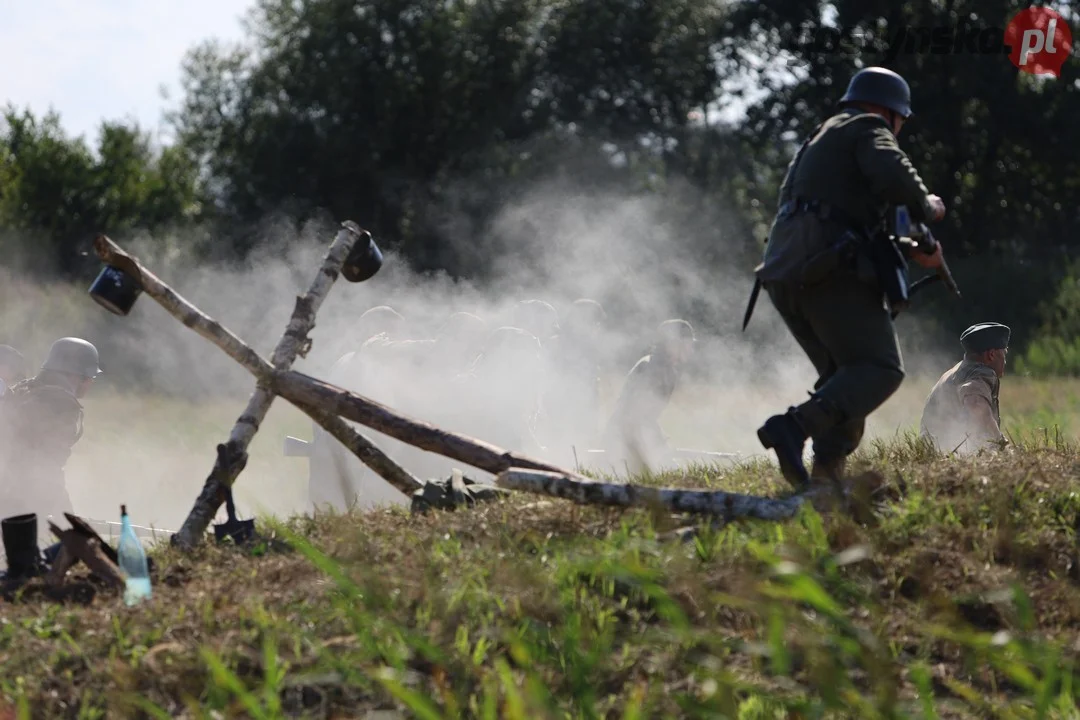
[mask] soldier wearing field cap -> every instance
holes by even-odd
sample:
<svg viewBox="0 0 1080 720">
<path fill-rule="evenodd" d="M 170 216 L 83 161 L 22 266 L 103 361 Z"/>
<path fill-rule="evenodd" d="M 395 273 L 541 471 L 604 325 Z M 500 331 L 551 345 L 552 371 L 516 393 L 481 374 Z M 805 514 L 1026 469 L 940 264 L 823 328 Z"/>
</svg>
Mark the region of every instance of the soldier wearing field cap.
<svg viewBox="0 0 1080 720">
<path fill-rule="evenodd" d="M 965 352 L 964 358 L 942 375 L 927 398 L 921 424 L 921 433 L 932 440 L 942 452 L 971 453 L 1005 440 L 1000 428 L 999 394 L 1000 380 L 1004 373 L 1011 330 L 1000 323 L 981 323 L 968 328 L 961 336 L 961 344 Z"/>
<path fill-rule="evenodd" d="M 3 439 L 3 457 L 0 461 L 0 514 L 7 516 L 29 513 L 58 517 L 64 512 L 72 512 L 72 505 L 65 485 L 64 467 L 83 432 L 83 407 L 80 401 L 101 373 L 98 350 L 93 344 L 81 338 L 65 337 L 55 341 L 37 375 L 15 385 L 4 399 L 0 422 Z"/>
</svg>

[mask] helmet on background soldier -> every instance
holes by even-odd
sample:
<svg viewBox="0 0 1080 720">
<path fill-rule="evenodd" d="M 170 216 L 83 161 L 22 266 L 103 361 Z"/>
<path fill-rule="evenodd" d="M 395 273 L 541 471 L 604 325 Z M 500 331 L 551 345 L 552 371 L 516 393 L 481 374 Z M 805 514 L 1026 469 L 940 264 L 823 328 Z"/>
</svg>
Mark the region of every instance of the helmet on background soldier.
<svg viewBox="0 0 1080 720">
<path fill-rule="evenodd" d="M 9 345 L 0 345 L 0 379 L 9 385 L 11 385 L 26 378 L 27 372 L 25 357 L 15 348 Z"/>
<path fill-rule="evenodd" d="M 522 300 L 515 306 L 510 324 L 514 327 L 526 330 L 544 343 L 559 334 L 560 326 L 558 312 L 550 303 L 537 299 Z"/>
<path fill-rule="evenodd" d="M 846 91 L 840 101 L 841 106 L 862 103 L 874 104 L 892 110 L 907 120 L 911 115 L 911 92 L 907 81 L 897 73 L 886 68 L 873 66 L 865 68 L 859 71 L 851 78 Z"/>
<path fill-rule="evenodd" d="M 690 342 L 696 342 L 696 337 L 692 326 L 688 321 L 681 319 L 670 319 L 661 323 L 657 329 L 658 337 L 661 341 L 675 341 L 684 340 Z"/>
<path fill-rule="evenodd" d="M 41 369 L 47 371 L 59 372 L 91 379 L 97 378 L 102 371 L 99 366 L 99 354 L 97 348 L 91 343 L 83 339 L 75 337 L 65 337 L 55 341 L 52 345 Z"/>
<path fill-rule="evenodd" d="M 361 344 L 372 337 L 385 333 L 398 340 L 405 327 L 405 318 L 391 307 L 384 305 L 371 308 L 363 313 L 356 322 L 357 342 Z"/>
<path fill-rule="evenodd" d="M 683 362 L 693 353 L 697 340 L 692 326 L 688 321 L 681 319 L 669 319 L 660 324 L 656 332 L 656 343 L 655 348 L 662 351 L 665 356 L 678 362 Z"/>
</svg>

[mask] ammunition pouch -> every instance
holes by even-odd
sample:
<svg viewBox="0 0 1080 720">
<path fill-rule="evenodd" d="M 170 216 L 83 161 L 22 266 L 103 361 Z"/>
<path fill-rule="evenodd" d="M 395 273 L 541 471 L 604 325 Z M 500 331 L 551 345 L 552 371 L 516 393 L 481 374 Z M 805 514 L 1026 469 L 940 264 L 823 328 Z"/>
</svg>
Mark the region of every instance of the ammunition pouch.
<svg viewBox="0 0 1080 720">
<path fill-rule="evenodd" d="M 851 225 L 833 207 L 813 201 L 800 200 L 783 203 L 771 231 L 763 262 L 757 269 L 758 279 L 765 283 L 788 284 L 799 287 L 809 287 L 819 284 L 839 271 L 853 269 L 862 239 L 862 235 L 851 230 Z"/>
<path fill-rule="evenodd" d="M 861 239 L 850 231 L 844 233 L 839 240 L 821 251 L 807 258 L 802 268 L 800 280 L 800 285 L 807 287 L 818 284 L 842 269 L 849 269 L 853 267 L 857 258 Z"/>
<path fill-rule="evenodd" d="M 755 270 L 757 278 L 744 315 L 743 326 L 744 331 L 755 307 L 759 289 L 772 284 L 805 288 L 817 285 L 841 272 L 882 290 L 893 315 L 908 306 L 909 294 L 907 259 L 889 234 L 883 231 L 871 231 L 836 207 L 814 200 L 797 199 L 783 203 L 770 231 L 763 261 Z"/>
</svg>

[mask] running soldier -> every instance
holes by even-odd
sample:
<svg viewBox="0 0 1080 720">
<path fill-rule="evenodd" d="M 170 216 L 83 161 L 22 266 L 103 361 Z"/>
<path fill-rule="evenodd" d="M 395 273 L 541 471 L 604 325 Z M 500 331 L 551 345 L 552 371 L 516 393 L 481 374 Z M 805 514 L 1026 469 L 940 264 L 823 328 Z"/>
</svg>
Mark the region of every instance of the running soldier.
<svg viewBox="0 0 1080 720">
<path fill-rule="evenodd" d="M 941 199 L 931 194 L 895 138 L 911 114 L 911 89 L 901 76 L 885 68 L 869 67 L 855 74 L 839 104 L 844 108 L 813 131 L 790 164 L 780 192 L 780 207 L 770 233 L 747 318 L 761 286 L 820 375 L 810 400 L 768 419 L 757 435 L 766 449 L 774 449 L 784 476 L 796 489 L 806 486 L 812 477 L 834 480 L 841 476 L 847 458 L 860 445 L 867 417 L 899 388 L 905 373 L 887 296 L 902 281 L 906 292 L 906 260 L 890 239 L 879 232 L 890 206 L 906 205 L 914 222 L 940 221 L 946 210 Z M 914 250 L 910 256 L 927 269 L 939 268 L 943 261 L 939 245 L 931 256 Z M 805 440 L 813 439 L 814 465 L 810 474 L 802 463 Z"/>
</svg>

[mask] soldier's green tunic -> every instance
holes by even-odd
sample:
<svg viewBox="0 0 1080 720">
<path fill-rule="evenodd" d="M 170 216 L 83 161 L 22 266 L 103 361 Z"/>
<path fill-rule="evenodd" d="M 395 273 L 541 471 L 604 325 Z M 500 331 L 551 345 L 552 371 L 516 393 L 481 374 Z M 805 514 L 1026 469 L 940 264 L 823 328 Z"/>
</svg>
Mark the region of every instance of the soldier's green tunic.
<svg viewBox="0 0 1080 720">
<path fill-rule="evenodd" d="M 829 461 L 844 458 L 858 447 L 867 416 L 897 390 L 904 376 L 903 364 L 891 316 L 882 289 L 866 256 L 854 249 L 825 255 L 828 261 L 821 264 L 822 252 L 838 243 L 847 232 L 865 233 L 880 222 L 889 206 L 906 204 L 914 221 L 926 221 L 932 213 L 926 187 L 882 117 L 849 108 L 829 118 L 805 144 L 790 165 L 781 190 L 781 210 L 770 231 L 763 263 L 755 270 L 774 305 L 820 376 L 815 386 L 818 412 L 806 414 L 816 457 Z M 785 213 L 785 204 L 813 200 L 832 207 L 827 214 L 813 209 Z"/>
<path fill-rule="evenodd" d="M 74 446 L 82 436 L 83 407 L 75 395 L 64 388 L 43 383 L 35 378 L 18 383 L 11 390 L 11 395 L 3 400 L 4 457 L 0 462 L 3 472 L 0 484 L 0 511 L 6 516 L 24 513 L 35 513 L 42 517 L 49 515 L 56 517 L 73 510 L 65 484 L 64 469 Z"/>
<path fill-rule="evenodd" d="M 975 361 L 965 359 L 951 368 L 942 375 L 927 398 L 921 422 L 921 434 L 933 440 L 939 449 L 945 452 L 975 452 L 991 443 L 1003 440 L 1000 425 L 999 395 L 1000 379 L 991 367 Z M 976 398 L 990 408 L 995 425 L 993 432 L 982 423 L 975 420 L 964 402 L 970 398 Z"/>
</svg>

